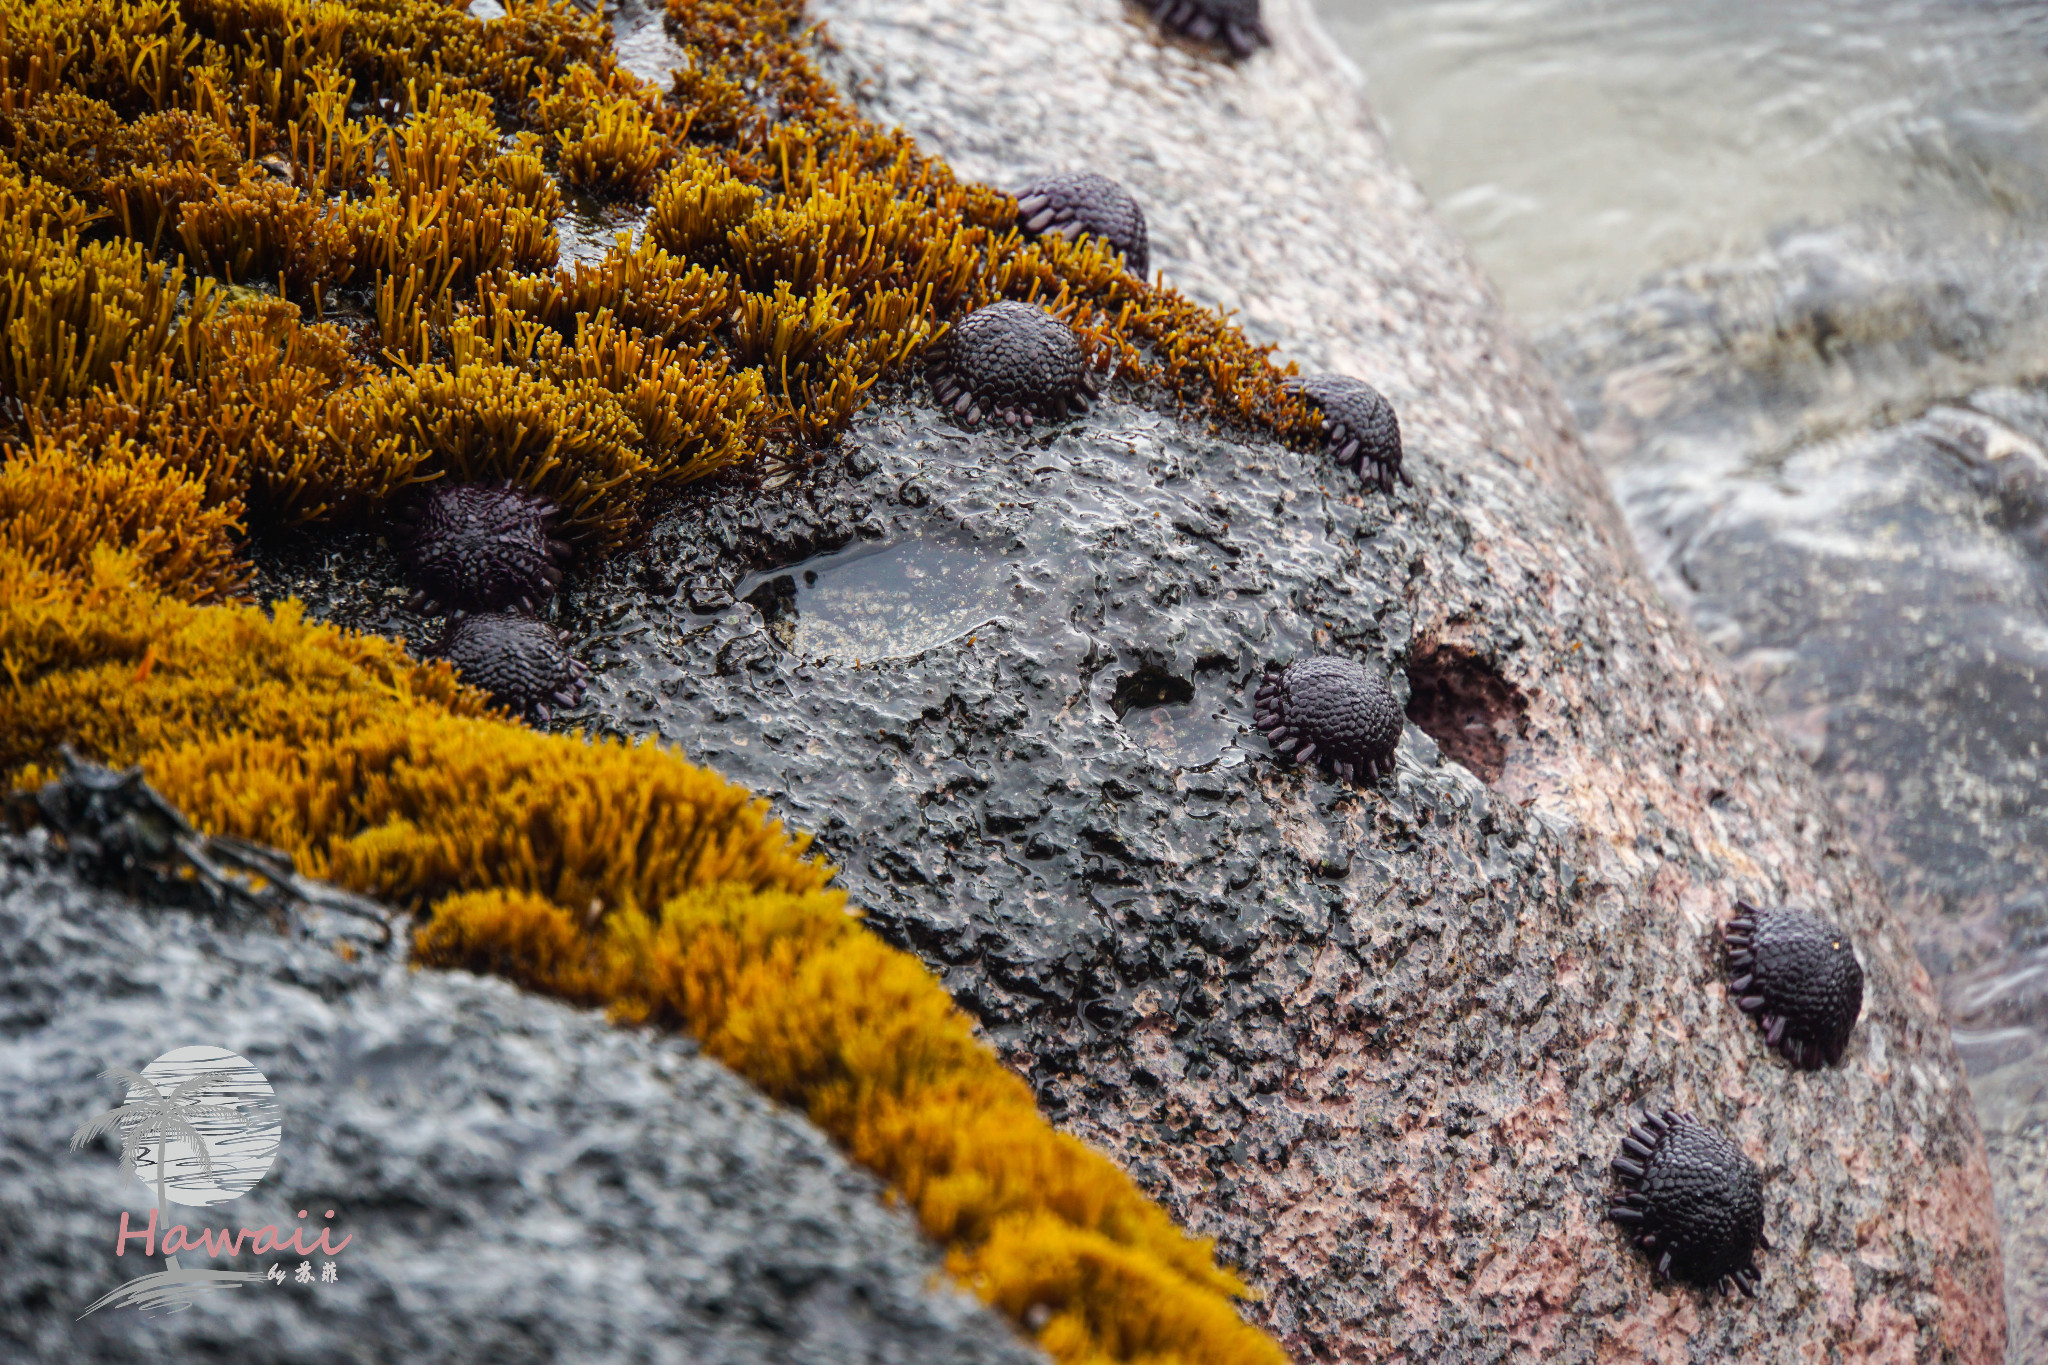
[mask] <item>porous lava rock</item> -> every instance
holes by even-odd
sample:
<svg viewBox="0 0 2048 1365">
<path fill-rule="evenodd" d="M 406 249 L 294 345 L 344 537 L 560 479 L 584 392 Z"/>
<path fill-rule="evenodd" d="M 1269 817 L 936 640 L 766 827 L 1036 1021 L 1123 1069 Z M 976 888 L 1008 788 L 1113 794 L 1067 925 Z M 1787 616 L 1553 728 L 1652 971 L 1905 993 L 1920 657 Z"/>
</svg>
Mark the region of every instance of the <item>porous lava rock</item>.
<svg viewBox="0 0 2048 1365">
<path fill-rule="evenodd" d="M 665 739 L 763 792 L 835 860 L 870 922 L 929 961 L 1065 1127 L 1109 1149 L 1262 1291 L 1246 1309 L 1300 1359 L 1792 1359 L 1913 1354 L 1996 1363 L 2003 1343 L 2000 1257 L 1981 1138 L 1939 1007 L 1860 850 L 1800 761 L 1645 574 L 1602 478 L 1476 269 L 1387 154 L 1352 74 L 1321 44 L 1302 0 L 1266 4 L 1273 52 L 1237 65 L 1154 39 L 1113 0 L 995 0 L 966 9 L 932 0 L 818 0 L 836 78 L 968 179 L 1014 185 L 1045 164 L 1088 164 L 1145 202 L 1155 265 L 1307 372 L 1368 375 L 1398 410 L 1416 498 L 1369 496 L 1322 454 L 1164 412 L 1113 384 L 1088 420 L 1018 441 L 960 430 L 915 393 L 870 408 L 847 435 L 882 534 L 830 557 L 732 568 L 794 579 L 787 647 L 744 605 L 708 618 L 642 593 L 630 562 L 590 589 L 608 624 L 584 724 Z M 1390 777 L 1366 791 L 1261 761 L 1249 703 L 1266 660 L 1337 652 L 1392 672 L 1425 640 L 1481 660 L 1511 694 L 1499 775 L 1488 787 L 1409 726 Z M 1616 1127 L 1650 1098 L 1713 1125 L 1763 1171 L 1769 1268 L 1754 1303 L 1669 1284 L 1605 1223 Z M 1725 990 L 1718 923 L 1734 900 L 1808 905 L 1854 936 L 1867 974 L 1864 1016 L 1844 1065 L 1793 1085 Z"/>
<path fill-rule="evenodd" d="M 1045 164 L 1094 164 L 1146 203 L 1155 263 L 1305 371 L 1370 375 L 1400 412 L 1417 498 L 1369 495 L 1322 452 L 1161 409 L 1155 397 L 1112 382 L 1087 421 L 1016 433 L 963 427 L 915 386 L 878 394 L 833 453 L 771 492 L 735 476 L 659 519 L 642 550 L 594 567 L 561 604 L 596 673 L 584 704 L 555 723 L 662 740 L 761 793 L 835 862 L 868 923 L 926 960 L 1062 1126 L 1109 1151 L 1260 1290 L 1244 1308 L 1300 1360 L 1944 1359 L 1998 1365 L 2004 1332 L 1999 1252 L 1981 1136 L 1938 1005 L 1861 852 L 1803 765 L 1644 574 L 1605 485 L 1477 270 L 1388 157 L 1348 69 L 1319 46 L 1302 0 L 1268 3 L 1274 53 L 1236 66 L 1154 39 L 1113 0 L 816 0 L 833 75 L 971 180 L 1014 185 Z M 1650 1098 L 1718 1129 L 1762 1171 L 1769 1264 L 1754 1303 L 1668 1282 L 1607 1224 L 1615 1132 Z M 1488 783 L 1407 726 L 1390 776 L 1363 790 L 1269 760 L 1252 705 L 1266 662 L 1337 653 L 1385 672 L 1405 707 L 1409 665 L 1431 658 L 1482 684 L 1492 746 L 1466 746 Z M 1867 973 L 1864 1016 L 1844 1064 L 1793 1085 L 1726 991 L 1718 923 L 1734 900 L 1810 905 L 1855 937 Z M 390 586 L 359 574 L 323 584 L 282 572 L 318 615 L 371 620 Z"/>
<path fill-rule="evenodd" d="M 1738 903 L 1737 912 L 1724 929 L 1730 973 L 1729 992 L 1743 1010 L 1754 1017 L 1768 1044 L 1779 1049 L 1796 1068 L 1812 1069 L 1840 1063 L 1862 1006 L 1863 974 L 1847 935 L 1820 917 L 1785 907 L 1762 909 Z"/>
<path fill-rule="evenodd" d="M 1144 278 L 1149 268 L 1149 243 L 1143 209 L 1121 184 L 1097 173 L 1065 171 L 1039 177 L 1017 191 L 1019 230 L 1032 237 L 1053 234 L 1076 238 L 1088 235 L 1102 239 L 1117 250 L 1132 273 Z"/>
<path fill-rule="evenodd" d="M 824 1135 L 673 1035 L 624 1028 L 497 980 L 409 968 L 396 953 L 338 954 L 336 943 L 295 933 L 245 932 L 85 886 L 9 835 L 0 842 L 0 1237 L 0 1358 L 133 1365 L 170 1360 L 259 1359 L 293 1365 L 369 1360 L 455 1365 L 476 1361 L 713 1362 L 717 1365 L 910 1365 L 942 1359 L 988 1365 L 1043 1365 L 1044 1357 L 942 1275 L 937 1252 L 873 1177 L 849 1165 Z M 204 1227 L 294 1228 L 298 1209 L 335 1210 L 336 1281 L 243 1286 L 168 1315 L 115 1307 L 80 1317 L 106 1291 L 162 1264 L 134 1240 L 119 1260 L 112 1249 L 122 1213 L 143 1228 L 156 1201 L 105 1142 L 69 1151 L 72 1132 L 120 1098 L 103 1069 L 140 1069 L 161 1053 L 192 1043 L 227 1047 L 266 1074 L 284 1114 L 277 1164 L 253 1190 L 228 1203 L 172 1211 L 178 1221 Z M 301 1260 L 250 1253 L 185 1262 L 248 1270 Z"/>
</svg>

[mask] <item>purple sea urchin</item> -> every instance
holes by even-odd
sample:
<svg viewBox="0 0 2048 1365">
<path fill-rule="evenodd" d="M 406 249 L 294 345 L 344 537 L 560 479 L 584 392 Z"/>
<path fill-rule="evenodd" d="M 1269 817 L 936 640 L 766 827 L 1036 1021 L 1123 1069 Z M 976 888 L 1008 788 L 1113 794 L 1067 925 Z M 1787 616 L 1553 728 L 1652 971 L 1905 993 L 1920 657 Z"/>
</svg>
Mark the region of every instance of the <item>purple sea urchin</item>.
<svg viewBox="0 0 2048 1365">
<path fill-rule="evenodd" d="M 1863 973 L 1846 935 L 1833 925 L 1809 913 L 1783 908 L 1761 910 L 1738 900 L 1736 916 L 1723 928 L 1730 976 L 1729 989 L 1739 1008 L 1756 1018 L 1768 1044 L 1778 1049 L 1795 1067 L 1808 1070 L 1840 1063 L 1862 1005 Z"/>
<path fill-rule="evenodd" d="M 977 310 L 953 325 L 931 354 L 928 376 L 938 402 L 971 427 L 985 415 L 1001 416 L 1009 425 L 1030 427 L 1037 418 L 1056 419 L 1087 410 L 1087 400 L 1094 392 L 1094 379 L 1072 328 L 1041 307 L 1007 300 Z"/>
<path fill-rule="evenodd" d="M 558 511 L 548 499 L 511 484 L 461 484 L 443 482 L 432 485 L 398 517 L 402 560 L 418 601 L 451 610 L 496 611 L 517 605 L 531 610 L 550 597 L 563 576 L 557 563 L 567 554 L 568 546 L 552 536 Z"/>
<path fill-rule="evenodd" d="M 1754 1299 L 1761 1279 L 1752 1259 L 1756 1248 L 1770 1249 L 1762 1230 L 1763 1213 L 1761 1172 L 1734 1143 L 1690 1114 L 1667 1110 L 1661 1115 L 1646 1114 L 1640 1124 L 1631 1127 L 1611 1168 L 1627 1189 L 1607 1216 L 1632 1231 L 1637 1245 L 1652 1253 L 1657 1273 L 1708 1287 L 1732 1283 Z"/>
<path fill-rule="evenodd" d="M 1262 22 L 1260 0 L 1141 0 L 1163 27 L 1201 41 L 1218 41 L 1224 43 L 1239 57 L 1248 56 L 1259 47 L 1270 44 L 1270 37 Z"/>
<path fill-rule="evenodd" d="M 1379 674 L 1352 660 L 1328 655 L 1300 658 L 1283 669 L 1269 669 L 1255 699 L 1254 724 L 1276 748 L 1301 763 L 1315 763 L 1345 781 L 1373 781 L 1393 768 L 1393 756 L 1403 729 L 1403 711 Z"/>
<path fill-rule="evenodd" d="M 1029 237 L 1050 233 L 1076 238 L 1086 235 L 1101 238 L 1121 254 L 1129 271 L 1142 278 L 1149 269 L 1149 243 L 1145 215 L 1135 198 L 1120 183 L 1092 172 L 1063 172 L 1041 177 L 1017 192 L 1019 230 Z"/>
<path fill-rule="evenodd" d="M 1395 478 L 1408 482 L 1402 471 L 1403 450 L 1397 417 L 1388 401 L 1373 387 L 1344 375 L 1324 374 L 1286 381 L 1287 387 L 1305 399 L 1320 412 L 1328 450 L 1337 463 L 1351 467 L 1363 479 L 1367 462 L 1371 463 L 1381 491 L 1391 494 Z"/>
<path fill-rule="evenodd" d="M 580 699 L 589 670 L 568 654 L 556 632 L 542 621 L 518 614 L 489 613 L 458 617 L 449 626 L 436 652 L 451 662 L 464 681 L 488 691 L 497 702 L 521 713 L 545 721 L 551 718 L 551 705 L 572 706 Z"/>
</svg>

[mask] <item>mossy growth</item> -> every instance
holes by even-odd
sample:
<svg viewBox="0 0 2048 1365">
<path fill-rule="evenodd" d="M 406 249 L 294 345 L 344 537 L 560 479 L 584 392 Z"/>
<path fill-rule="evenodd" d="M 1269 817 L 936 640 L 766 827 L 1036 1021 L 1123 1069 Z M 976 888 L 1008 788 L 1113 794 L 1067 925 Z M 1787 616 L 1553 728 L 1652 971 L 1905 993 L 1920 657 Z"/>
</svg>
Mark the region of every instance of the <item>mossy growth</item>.
<svg viewBox="0 0 2048 1365">
<path fill-rule="evenodd" d="M 655 917 L 633 910 L 592 923 L 537 895 L 495 891 L 449 897 L 418 936 L 418 956 L 426 962 L 500 972 L 535 988 L 608 1008 L 621 1020 L 669 1023 L 698 1035 L 709 1051 L 775 1097 L 793 1104 L 901 1191 L 929 1234 L 950 1248 L 948 1270 L 1014 1318 L 1037 1326 L 1040 1343 L 1062 1362 L 1281 1362 L 1279 1349 L 1240 1321 L 1227 1299 L 1244 1287 L 1213 1264 L 1208 1243 L 1188 1238 L 1105 1157 L 1045 1124 L 1025 1083 L 998 1063 L 926 968 L 861 928 L 838 892 L 753 891 L 729 884 L 697 887 L 666 902 Z"/>
<path fill-rule="evenodd" d="M 185 0 L 0 0 L 0 337 L 0 390 L 10 401 L 0 439 L 46 435 L 92 449 L 114 434 L 153 444 L 253 526 L 343 516 L 381 507 L 414 482 L 444 476 L 510 477 L 575 501 L 565 531 L 602 548 L 631 534 L 643 510 L 695 480 L 779 447 L 829 444 L 884 380 L 905 376 L 951 318 L 1001 297 L 1035 300 L 1070 318 L 1097 364 L 1203 412 L 1306 436 L 1312 424 L 1259 347 L 1167 287 L 1128 277 L 1097 244 L 1021 240 L 1008 195 L 958 181 L 901 135 L 865 122 L 819 76 L 804 51 L 794 5 L 673 2 L 667 20 L 688 60 L 665 93 L 617 65 L 602 21 L 555 0 L 519 0 L 489 25 L 440 0 Z M 563 445 L 557 464 L 527 443 L 507 452 L 413 424 L 419 393 L 481 395 L 503 421 L 535 421 Z M 596 262 L 559 268 L 558 220 L 574 194 L 645 205 L 646 231 Z M 208 345 L 207 324 L 254 307 L 262 316 L 266 394 L 237 382 L 251 356 Z"/>
<path fill-rule="evenodd" d="M 787 836 L 746 792 L 651 745 L 596 743 L 537 733 L 494 712 L 482 694 L 458 684 L 446 663 L 418 663 L 392 642 L 306 621 L 294 608 L 193 607 L 143 585 L 138 552 L 99 547 L 73 573 L 54 570 L 33 555 L 0 548 L 0 650 L 10 681 L 0 692 L 0 765 L 19 787 L 48 777 L 39 767 L 67 739 L 109 764 L 143 763 L 152 781 L 204 828 L 263 841 L 291 853 L 302 870 L 402 904 L 423 905 L 460 890 L 520 890 L 599 918 L 612 909 L 654 910 L 683 889 L 710 883 L 808 892 L 825 886 L 831 868 L 805 855 L 806 838 Z"/>
<path fill-rule="evenodd" d="M 509 478 L 560 503 L 566 535 L 598 551 L 631 538 L 651 508 L 709 474 L 830 444 L 878 389 L 907 377 L 952 319 L 1003 297 L 1041 302 L 1071 320 L 1093 360 L 1162 402 L 1306 440 L 1315 428 L 1259 347 L 1167 287 L 1132 278 L 1096 243 L 1020 239 L 1009 197 L 969 183 L 850 109 L 809 62 L 796 4 L 671 2 L 667 20 L 687 60 L 664 91 L 619 68 L 602 21 L 562 0 L 514 0 L 488 25 L 447 0 L 0 0 L 0 768 L 14 785 L 36 783 L 62 741 L 106 763 L 136 763 L 202 826 L 283 847 L 303 870 L 428 913 L 418 960 L 491 970 L 629 1019 L 691 1029 L 730 1065 L 813 1118 L 902 1192 L 962 1278 L 1065 1361 L 1274 1362 L 1280 1355 L 1228 1302 L 1241 1288 L 1102 1157 L 1051 1130 L 924 968 L 858 927 L 822 864 L 746 793 L 660 749 L 533 733 L 398 645 L 238 602 L 245 530 L 366 515 L 432 478 Z M 557 225 L 576 196 L 644 211 L 645 229 L 595 260 L 562 265 Z"/>
</svg>

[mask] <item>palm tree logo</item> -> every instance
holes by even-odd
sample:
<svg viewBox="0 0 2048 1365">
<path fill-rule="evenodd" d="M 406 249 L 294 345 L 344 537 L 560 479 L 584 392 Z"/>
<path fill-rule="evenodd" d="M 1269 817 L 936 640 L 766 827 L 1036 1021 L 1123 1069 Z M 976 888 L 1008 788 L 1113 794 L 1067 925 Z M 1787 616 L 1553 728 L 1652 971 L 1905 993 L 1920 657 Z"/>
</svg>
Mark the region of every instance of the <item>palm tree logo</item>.
<svg viewBox="0 0 2048 1365">
<path fill-rule="evenodd" d="M 274 1159 L 279 1131 L 278 1110 L 268 1083 L 247 1061 L 222 1048 L 190 1047 L 169 1052 L 148 1066 L 158 1077 L 117 1067 L 98 1074 L 124 1086 L 124 1102 L 87 1120 L 73 1135 L 70 1145 L 76 1151 L 111 1135 L 120 1138 L 122 1167 L 155 1188 L 158 1229 L 169 1230 L 169 1204 L 204 1205 L 235 1198 L 259 1181 Z M 93 1303 L 80 1318 L 111 1304 L 178 1311 L 207 1293 L 262 1279 L 262 1272 L 181 1267 L 177 1254 L 164 1254 L 165 1269 L 129 1280 Z"/>
<path fill-rule="evenodd" d="M 180 1140 L 192 1146 L 207 1176 L 213 1175 L 213 1165 L 206 1138 L 194 1124 L 194 1120 L 240 1121 L 244 1116 L 236 1105 L 201 1105 L 198 1098 L 233 1074 L 225 1071 L 206 1071 L 178 1083 L 167 1093 L 143 1074 L 122 1068 L 108 1068 L 98 1077 L 122 1082 L 131 1098 L 124 1104 L 95 1116 L 74 1133 L 69 1147 L 75 1151 L 111 1132 L 121 1134 L 123 1167 L 138 1175 L 141 1160 L 151 1156 L 151 1140 L 157 1142 L 153 1161 L 160 1216 L 166 1214 L 170 1144 Z M 132 1098 L 139 1091 L 145 1098 Z"/>
</svg>

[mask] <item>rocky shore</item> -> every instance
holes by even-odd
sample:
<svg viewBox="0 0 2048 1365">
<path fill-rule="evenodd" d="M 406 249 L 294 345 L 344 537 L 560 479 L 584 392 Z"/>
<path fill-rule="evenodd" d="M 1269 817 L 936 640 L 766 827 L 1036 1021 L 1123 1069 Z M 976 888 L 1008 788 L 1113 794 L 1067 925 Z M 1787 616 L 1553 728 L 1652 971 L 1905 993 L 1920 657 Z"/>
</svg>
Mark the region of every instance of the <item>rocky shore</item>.
<svg viewBox="0 0 2048 1365">
<path fill-rule="evenodd" d="M 1112 0 L 992 0 L 978 6 L 827 0 L 826 66 L 875 119 L 900 123 L 963 176 L 1013 188 L 1041 170 L 1092 169 L 1122 180 L 1148 209 L 1154 268 L 1296 362 L 1372 382 L 1400 411 L 1411 484 L 1385 494 L 1316 451 L 1174 414 L 1169 397 L 1112 375 L 1091 414 L 1024 432 L 958 426 L 915 381 L 888 388 L 815 463 L 698 486 L 633 549 L 571 572 L 557 610 L 594 675 L 584 704 L 552 725 L 660 740 L 761 794 L 828 853 L 869 924 L 931 965 L 1060 1126 L 1107 1151 L 1255 1288 L 1243 1310 L 1298 1360 L 2002 1360 L 2006 1348 L 2000 1252 L 1983 1139 L 1935 994 L 1867 859 L 1806 765 L 1652 584 L 1561 400 L 1382 141 L 1351 72 L 1331 56 L 1299 0 L 1267 4 L 1272 46 L 1236 62 Z M 196 1030 L 257 1008 L 278 1014 L 280 1086 L 349 1096 L 332 1135 L 303 1137 L 285 1189 L 364 1189 L 394 1256 L 346 1316 L 273 1298 L 225 1336 L 286 1335 L 305 1360 L 340 1356 L 359 1317 L 422 1357 L 781 1359 L 1030 1359 L 998 1319 L 930 1281 L 937 1257 L 817 1133 L 691 1052 L 505 987 L 231 934 L 83 891 L 21 855 L 0 890 L 20 1152 L 8 1188 L 7 1330 L 32 1353 L 64 1339 L 89 1207 L 107 1207 L 116 1168 L 35 1183 L 121 1010 L 168 1011 Z M 1757 1300 L 1665 1282 L 1607 1216 L 1622 1135 L 1645 1108 L 1695 1111 L 1760 1168 L 1767 1239 Z M 1718 932 L 1739 899 L 1817 909 L 1851 937 L 1866 976 L 1863 1012 L 1840 1068 L 1792 1071 L 1729 996 Z M 1267 669 L 1318 652 L 1381 671 L 1407 710 L 1393 774 L 1357 789 L 1278 759 L 1251 721 Z M 360 525 L 257 546 L 257 591 L 343 623 L 419 638 L 388 536 Z M 555 1292 L 541 1304 L 507 1268 L 451 1280 L 439 1258 L 480 1234 L 427 1187 L 438 1182 L 485 1210 Z M 480 1092 L 492 1105 L 465 1131 L 441 1112 Z M 646 54 L 649 14 L 624 13 L 624 40 Z M 107 1329 L 106 1355 L 139 1355 L 148 1342 Z"/>
<path fill-rule="evenodd" d="M 1846 1359 L 2003 1357 L 1999 1251 L 1981 1139 L 1935 997 L 1864 857 L 1805 767 L 1650 585 L 1556 395 L 1503 324 L 1482 280 L 1387 155 L 1356 88 L 1293 5 L 1268 7 L 1275 48 L 1238 65 L 1157 35 L 1139 10 L 1081 0 L 1017 0 L 983 7 L 822 5 L 836 74 L 878 119 L 901 122 L 963 174 L 1011 186 L 1044 169 L 1093 168 L 1128 183 L 1149 209 L 1155 266 L 1294 359 L 1375 382 L 1401 411 L 1415 486 L 1388 500 L 1312 455 L 1172 421 L 1115 386 L 1095 416 L 1027 438 L 955 429 L 910 392 L 868 411 L 835 461 L 766 499 L 741 495 L 665 522 L 641 556 L 574 590 L 598 673 L 590 715 L 618 733 L 659 735 L 765 793 L 831 850 L 872 922 L 935 965 L 1063 1124 L 1114 1151 L 1194 1229 L 1211 1233 L 1265 1296 L 1250 1309 L 1299 1358 L 1800 1358 L 1832 1342 Z M 1765 1172 L 1769 1253 L 1759 1305 L 1662 1284 L 1603 1217 L 1620 1133 L 1640 1105 L 1688 1107 L 1730 1131 Z M 1853 933 L 1870 982 L 1864 1017 L 1841 1070 L 1795 1075 L 1766 1050 L 1724 990 L 1715 930 L 1737 897 L 1810 905 Z M 1320 649 L 1386 667 L 1423 723 L 1408 728 L 1396 778 L 1361 794 L 1276 762 L 1249 728 L 1251 691 L 1265 666 Z"/>
</svg>

